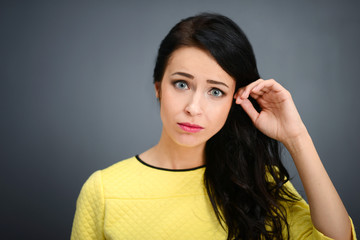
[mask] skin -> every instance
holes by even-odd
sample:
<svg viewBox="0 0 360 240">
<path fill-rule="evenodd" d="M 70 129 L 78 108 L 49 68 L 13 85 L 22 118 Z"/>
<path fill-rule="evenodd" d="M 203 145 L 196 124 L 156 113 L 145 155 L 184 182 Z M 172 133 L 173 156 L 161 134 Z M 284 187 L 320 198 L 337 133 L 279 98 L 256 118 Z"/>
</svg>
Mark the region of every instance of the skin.
<svg viewBox="0 0 360 240">
<path fill-rule="evenodd" d="M 311 219 L 315 227 L 325 235 L 335 239 L 351 239 L 351 226 L 348 214 L 320 159 L 310 136 L 297 110 L 289 92 L 273 79 L 267 80 L 260 79 L 242 88 L 235 90 L 235 82 L 217 63 L 206 51 L 192 47 L 184 47 L 175 51 L 168 63 L 161 84 L 155 84 L 156 94 L 160 99 L 161 105 L 161 118 L 163 122 L 162 134 L 158 144 L 140 155 L 144 161 L 154 166 L 171 169 L 186 169 L 205 165 L 204 148 L 207 140 L 222 128 L 228 115 L 233 99 L 242 107 L 252 120 L 255 126 L 266 135 L 283 143 L 291 155 L 296 166 L 307 196 L 310 208 Z M 200 125 L 205 128 L 197 133 L 186 133 L 176 124 L 179 122 L 188 122 Z M 249 96 L 255 99 L 261 107 L 261 112 L 257 112 L 249 100 Z M 221 90 L 226 94 L 216 98 L 212 94 L 214 88 Z M 174 85 L 173 80 L 184 80 L 186 84 Z M 208 79 L 228 85 L 209 83 Z M 193 77 L 187 77 L 180 73 L 189 74 Z"/>
<path fill-rule="evenodd" d="M 297 169 L 306 193 L 308 200 L 312 222 L 316 228 L 325 235 L 334 239 L 352 239 L 351 226 L 348 214 L 320 159 L 310 136 L 303 122 L 302 121 L 289 92 L 273 79 L 267 80 L 260 79 L 239 90 L 234 96 L 237 104 L 240 104 L 250 117 L 256 127 L 266 135 L 283 143 L 291 155 Z M 253 97 L 260 104 L 262 111 L 258 113 L 248 99 L 249 96 Z"/>
<path fill-rule="evenodd" d="M 210 54 L 205 51 L 192 47 L 184 47 L 175 51 L 170 58 L 161 83 L 155 85 L 157 97 L 160 97 L 160 113 L 163 124 L 162 134 L 158 144 L 139 156 L 146 162 L 157 167 L 175 169 L 187 169 L 205 165 L 204 152 L 206 141 L 219 131 L 225 123 L 232 103 L 235 90 L 235 80 L 221 68 Z M 202 131 L 195 133 L 190 133 L 183 130 L 177 125 L 182 122 L 186 122 L 199 125 L 203 127 Z"/>
</svg>

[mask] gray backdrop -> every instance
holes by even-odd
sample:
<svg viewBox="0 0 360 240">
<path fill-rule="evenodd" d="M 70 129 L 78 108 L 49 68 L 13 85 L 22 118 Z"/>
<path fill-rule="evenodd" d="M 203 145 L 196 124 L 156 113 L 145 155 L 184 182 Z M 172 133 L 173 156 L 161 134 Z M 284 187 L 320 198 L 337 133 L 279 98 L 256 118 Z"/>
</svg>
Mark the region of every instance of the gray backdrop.
<svg viewBox="0 0 360 240">
<path fill-rule="evenodd" d="M 0 1 L 0 122 L 1 194 L 0 230 L 2 239 L 69 239 L 76 200 L 82 185 L 92 172 L 139 153 L 157 143 L 161 130 L 161 123 L 152 83 L 152 71 L 156 54 L 160 41 L 174 24 L 183 18 L 204 11 L 212 11 L 227 15 L 241 26 L 252 43 L 257 57 L 259 69 L 263 78 L 275 78 L 291 92 L 303 119 L 311 134 L 326 168 L 356 225 L 360 224 L 359 158 L 360 134 L 359 82 L 360 28 L 359 2 L 343 1 L 216 1 L 163 1 L 42 1 Z M 295 168 L 285 151 L 286 164 L 294 178 L 295 186 L 303 193 Z"/>
</svg>

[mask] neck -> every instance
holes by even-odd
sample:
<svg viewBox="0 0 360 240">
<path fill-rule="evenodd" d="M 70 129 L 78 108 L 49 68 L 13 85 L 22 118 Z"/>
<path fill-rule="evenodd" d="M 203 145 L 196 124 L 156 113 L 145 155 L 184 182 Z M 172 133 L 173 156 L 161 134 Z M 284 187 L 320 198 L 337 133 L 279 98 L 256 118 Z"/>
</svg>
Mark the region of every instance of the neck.
<svg viewBox="0 0 360 240">
<path fill-rule="evenodd" d="M 163 168 L 172 169 L 189 169 L 194 168 L 205 165 L 205 143 L 195 146 L 187 147 L 189 146 L 182 146 L 174 142 L 163 130 L 161 137 L 157 145 L 145 152 L 140 155 L 140 158 L 144 161 L 154 166 Z"/>
</svg>

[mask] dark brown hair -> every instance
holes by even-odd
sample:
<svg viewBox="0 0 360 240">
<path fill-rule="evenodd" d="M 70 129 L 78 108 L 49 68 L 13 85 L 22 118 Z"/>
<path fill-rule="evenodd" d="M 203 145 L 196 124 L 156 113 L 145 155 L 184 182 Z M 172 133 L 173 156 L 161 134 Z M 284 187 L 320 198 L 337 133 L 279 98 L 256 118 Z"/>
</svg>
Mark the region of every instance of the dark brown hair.
<svg viewBox="0 0 360 240">
<path fill-rule="evenodd" d="M 297 201 L 296 197 L 283 186 L 289 179 L 289 174 L 281 162 L 278 142 L 266 136 L 257 130 L 248 116 L 241 107 L 233 102 L 226 123 L 219 132 L 207 141 L 205 149 L 206 161 L 206 169 L 204 175 L 204 182 L 209 198 L 219 222 L 228 233 L 228 240 L 233 239 L 283 239 L 282 231 L 285 227 L 289 231 L 285 210 L 281 201 Z M 191 46 L 200 48 L 209 52 L 226 72 L 236 80 L 236 90 L 260 78 L 257 68 L 252 46 L 243 32 L 233 21 L 226 17 L 218 14 L 205 13 L 184 19 L 174 26 L 161 43 L 154 71 L 154 83 L 161 82 L 168 61 L 174 51 L 184 46 Z M 250 99 L 256 109 L 261 109 L 254 99 Z"/>
</svg>

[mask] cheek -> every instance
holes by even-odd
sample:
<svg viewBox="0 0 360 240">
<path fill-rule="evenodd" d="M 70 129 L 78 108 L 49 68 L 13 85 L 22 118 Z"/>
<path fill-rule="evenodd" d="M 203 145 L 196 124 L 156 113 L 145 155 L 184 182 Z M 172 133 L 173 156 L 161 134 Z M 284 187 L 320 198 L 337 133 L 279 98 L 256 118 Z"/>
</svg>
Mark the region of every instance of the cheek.
<svg viewBox="0 0 360 240">
<path fill-rule="evenodd" d="M 228 117 L 232 102 L 231 100 L 230 100 L 226 102 L 226 103 L 219 106 L 215 109 L 213 107 L 213 111 L 211 114 L 214 124 L 216 124 L 216 128 L 219 130 L 222 128 L 226 121 Z"/>
<path fill-rule="evenodd" d="M 180 105 L 181 102 L 179 98 L 173 96 L 175 95 L 172 92 L 165 89 L 161 92 L 161 94 L 160 111 L 162 120 L 163 122 L 170 119 L 172 117 L 177 113 L 181 104 Z"/>
</svg>

